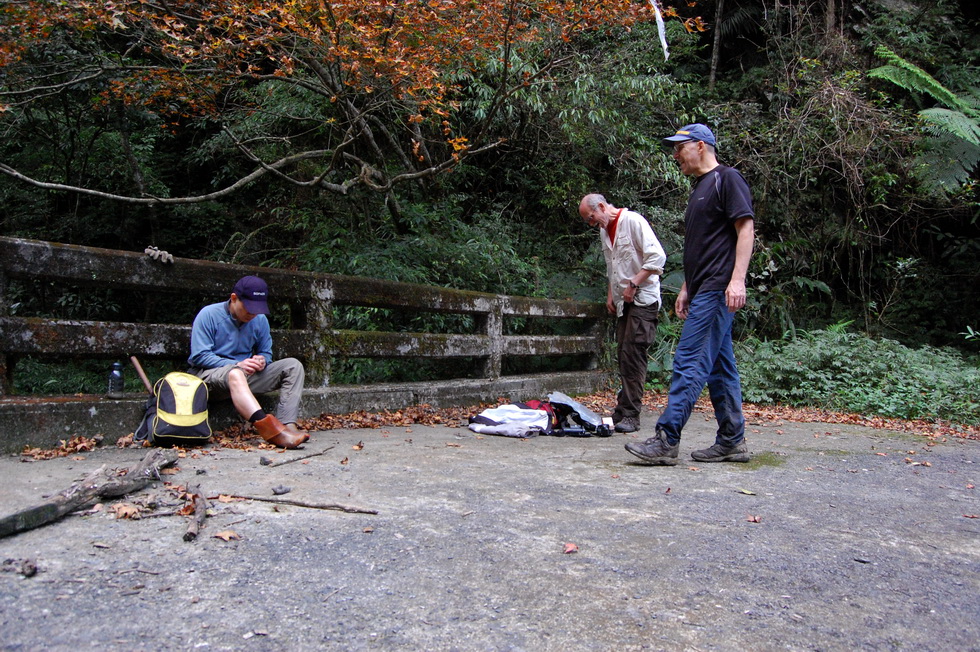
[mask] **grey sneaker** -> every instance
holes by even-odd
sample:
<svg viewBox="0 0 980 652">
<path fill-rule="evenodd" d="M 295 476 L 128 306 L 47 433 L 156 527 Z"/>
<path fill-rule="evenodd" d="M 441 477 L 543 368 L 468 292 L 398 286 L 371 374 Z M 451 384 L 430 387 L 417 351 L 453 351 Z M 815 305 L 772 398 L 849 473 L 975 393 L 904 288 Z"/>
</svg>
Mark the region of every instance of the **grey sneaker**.
<svg viewBox="0 0 980 652">
<path fill-rule="evenodd" d="M 615 431 L 622 433 L 631 433 L 637 431 L 640 425 L 638 417 L 625 416 L 615 426 Z"/>
<path fill-rule="evenodd" d="M 677 465 L 679 444 L 669 445 L 662 432 L 658 432 L 656 436 L 652 437 L 641 443 L 637 442 L 630 442 L 625 445 L 625 449 L 645 462 L 652 465 Z"/>
<path fill-rule="evenodd" d="M 692 451 L 691 456 L 694 460 L 701 462 L 749 462 L 750 456 L 744 441 L 734 446 L 727 446 L 717 443 L 706 449 Z"/>
</svg>

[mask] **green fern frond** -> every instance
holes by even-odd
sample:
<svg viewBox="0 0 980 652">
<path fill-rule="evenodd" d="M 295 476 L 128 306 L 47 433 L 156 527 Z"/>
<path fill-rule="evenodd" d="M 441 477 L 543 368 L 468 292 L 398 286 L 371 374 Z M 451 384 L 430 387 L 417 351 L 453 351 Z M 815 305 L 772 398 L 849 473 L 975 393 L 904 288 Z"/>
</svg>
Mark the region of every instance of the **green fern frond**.
<svg viewBox="0 0 980 652">
<path fill-rule="evenodd" d="M 946 133 L 930 139 L 925 152 L 919 157 L 916 175 L 927 187 L 949 192 L 954 190 L 970 180 L 974 169 L 980 164 L 980 147 Z"/>
<path fill-rule="evenodd" d="M 975 113 L 971 106 L 925 71 L 886 48 L 880 45 L 876 50 L 876 55 L 885 60 L 890 64 L 868 71 L 869 76 L 891 82 L 909 91 L 926 94 L 941 104 L 968 114 Z"/>
<path fill-rule="evenodd" d="M 924 129 L 930 136 L 917 162 L 916 174 L 926 186 L 940 193 L 953 191 L 969 182 L 980 161 L 980 97 L 976 87 L 971 87 L 966 94 L 958 95 L 947 88 L 928 73 L 884 47 L 878 47 L 875 53 L 889 64 L 869 71 L 869 76 L 891 82 L 908 91 L 922 93 L 944 106 L 920 110 L 919 115 Z"/>
<path fill-rule="evenodd" d="M 971 109 L 971 115 L 975 115 L 980 116 L 980 88 L 970 87 L 967 92 L 959 96 L 962 101 Z"/>
<path fill-rule="evenodd" d="M 728 39 L 759 31 L 759 10 L 740 7 L 733 12 L 726 16 L 717 27 L 719 30 L 723 39 Z"/>
<path fill-rule="evenodd" d="M 980 123 L 961 112 L 942 108 L 932 108 L 920 111 L 919 115 L 926 124 L 926 129 L 937 136 L 946 133 L 954 135 L 976 146 L 980 146 Z"/>
</svg>

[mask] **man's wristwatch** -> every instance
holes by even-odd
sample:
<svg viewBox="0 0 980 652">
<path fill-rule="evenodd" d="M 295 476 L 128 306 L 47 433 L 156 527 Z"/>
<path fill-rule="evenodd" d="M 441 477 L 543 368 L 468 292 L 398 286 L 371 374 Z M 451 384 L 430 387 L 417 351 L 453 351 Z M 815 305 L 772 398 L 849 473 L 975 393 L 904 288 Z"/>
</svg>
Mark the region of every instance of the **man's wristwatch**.
<svg viewBox="0 0 980 652">
<path fill-rule="evenodd" d="M 629 280 L 629 287 L 630 287 L 634 289 L 639 289 L 639 286 L 631 280 Z"/>
</svg>

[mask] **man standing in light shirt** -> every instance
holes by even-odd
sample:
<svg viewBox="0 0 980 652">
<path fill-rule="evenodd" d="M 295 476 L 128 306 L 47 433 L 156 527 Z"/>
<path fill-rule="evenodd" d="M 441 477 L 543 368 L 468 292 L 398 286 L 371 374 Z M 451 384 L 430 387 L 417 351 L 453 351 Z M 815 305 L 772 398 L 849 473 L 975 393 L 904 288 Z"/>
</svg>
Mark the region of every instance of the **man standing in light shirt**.
<svg viewBox="0 0 980 652">
<path fill-rule="evenodd" d="M 661 298 L 659 277 L 663 274 L 666 256 L 647 219 L 635 212 L 613 206 L 600 194 L 593 193 L 585 196 L 580 202 L 579 215 L 588 225 L 599 227 L 607 274 L 607 310 L 616 316 L 617 358 L 622 383 L 613 417 L 616 432 L 630 433 L 638 430 L 648 367 L 648 350 L 656 335 Z"/>
</svg>

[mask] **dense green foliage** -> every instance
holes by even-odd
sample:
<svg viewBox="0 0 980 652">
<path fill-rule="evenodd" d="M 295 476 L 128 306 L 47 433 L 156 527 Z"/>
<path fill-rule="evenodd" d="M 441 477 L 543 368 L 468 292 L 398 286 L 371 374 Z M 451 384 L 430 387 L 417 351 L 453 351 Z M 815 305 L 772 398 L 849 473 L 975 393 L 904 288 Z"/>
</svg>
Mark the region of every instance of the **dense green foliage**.
<svg viewBox="0 0 980 652">
<path fill-rule="evenodd" d="M 759 403 L 777 403 L 800 406 L 816 406 L 853 413 L 908 419 L 939 418 L 960 423 L 980 424 L 980 370 L 955 349 L 926 346 L 914 350 L 890 339 L 873 339 L 838 328 L 801 332 L 796 339 L 763 341 L 753 339 L 742 343 L 737 353 L 743 382 L 743 400 Z"/>
<path fill-rule="evenodd" d="M 511 294 L 603 300 L 603 264 L 595 235 L 584 228 L 575 211 L 581 195 L 594 190 L 647 216 L 670 255 L 664 305 L 679 285 L 682 214 L 689 185 L 658 140 L 689 121 L 706 121 L 718 133 L 722 161 L 740 168 L 752 186 L 758 218 L 748 306 L 738 316 L 739 335 L 751 343 L 746 398 L 818 403 L 890 414 L 932 414 L 974 419 L 976 395 L 964 390 L 970 367 L 941 346 L 976 353 L 975 329 L 980 328 L 980 204 L 977 163 L 980 158 L 980 35 L 977 4 L 971 0 L 726 2 L 721 16 L 713 0 L 677 6 L 682 18 L 704 17 L 708 32 L 688 32 L 678 19 L 667 21 L 671 55 L 665 62 L 653 24 L 590 31 L 573 39 L 507 53 L 533 80 L 502 103 L 496 102 L 502 59 L 456 73 L 454 131 L 479 123 L 503 144 L 444 173 L 380 193 L 359 186 L 344 194 L 280 183 L 269 176 L 220 201 L 176 207 L 128 206 L 88 196 L 43 191 L 0 177 L 0 233 L 134 250 L 153 244 L 179 255 L 359 275 Z M 103 88 L 79 83 L 30 109 L 0 144 L 0 160 L 37 178 L 133 193 L 134 179 L 158 196 L 187 196 L 222 186 L 252 169 L 223 132 L 206 119 L 185 119 L 173 130 L 154 111 L 94 102 Z M 241 89 L 267 110 L 242 113 L 239 125 L 255 138 L 278 136 L 270 116 L 287 114 L 317 120 L 329 114 L 320 95 L 260 84 Z M 676 322 L 662 321 L 663 342 L 653 356 L 655 383 L 664 383 Z M 367 329 L 373 316 L 354 311 L 340 317 L 340 325 Z M 871 338 L 820 330 L 847 319 Z M 867 377 L 833 366 L 855 361 L 877 373 Z M 387 371 L 352 366 L 351 378 L 375 378 Z M 409 329 L 415 316 L 389 318 Z M 903 359 L 907 372 L 893 370 L 894 359 Z M 794 368 L 807 350 L 814 357 Z"/>
</svg>

